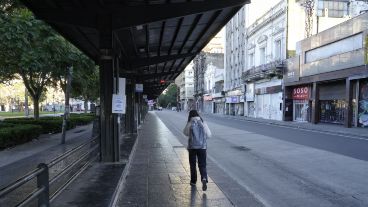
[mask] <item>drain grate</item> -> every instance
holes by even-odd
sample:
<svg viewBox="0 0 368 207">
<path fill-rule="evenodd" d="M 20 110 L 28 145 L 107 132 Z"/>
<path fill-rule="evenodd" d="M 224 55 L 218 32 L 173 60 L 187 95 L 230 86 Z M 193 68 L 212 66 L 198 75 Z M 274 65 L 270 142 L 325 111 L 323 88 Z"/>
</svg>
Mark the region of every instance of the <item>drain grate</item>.
<svg viewBox="0 0 368 207">
<path fill-rule="evenodd" d="M 232 148 L 236 149 L 240 151 L 250 151 L 251 149 L 244 146 L 233 146 Z"/>
</svg>

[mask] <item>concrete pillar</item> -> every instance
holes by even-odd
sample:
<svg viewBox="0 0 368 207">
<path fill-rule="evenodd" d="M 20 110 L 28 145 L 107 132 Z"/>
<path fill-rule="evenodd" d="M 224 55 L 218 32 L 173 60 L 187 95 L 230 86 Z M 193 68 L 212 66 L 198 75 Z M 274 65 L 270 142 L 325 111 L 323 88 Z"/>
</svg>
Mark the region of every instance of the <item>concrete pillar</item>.
<svg viewBox="0 0 368 207">
<path fill-rule="evenodd" d="M 114 93 L 113 80 L 114 75 L 113 60 L 114 59 L 112 49 L 112 29 L 111 24 L 112 20 L 111 16 L 108 15 L 98 16 L 99 31 L 100 37 L 99 35 L 100 57 L 99 61 L 100 69 L 100 101 L 101 105 L 100 128 L 101 126 L 100 143 L 101 161 L 106 162 L 114 162 L 119 160 L 119 152 L 115 149 L 119 149 L 118 144 L 118 137 L 116 119 L 112 113 L 112 94 Z"/>
<path fill-rule="evenodd" d="M 345 111 L 345 115 L 344 126 L 350 128 L 352 127 L 352 123 L 353 109 L 352 101 L 353 97 L 353 86 L 352 81 L 348 78 L 346 78 L 346 87 L 345 92 L 346 90 L 345 96 L 346 106 Z"/>
<path fill-rule="evenodd" d="M 312 118 L 311 122 L 314 124 L 317 124 L 319 121 L 319 106 L 319 87 L 317 82 L 315 82 L 313 83 L 312 92 Z"/>
</svg>

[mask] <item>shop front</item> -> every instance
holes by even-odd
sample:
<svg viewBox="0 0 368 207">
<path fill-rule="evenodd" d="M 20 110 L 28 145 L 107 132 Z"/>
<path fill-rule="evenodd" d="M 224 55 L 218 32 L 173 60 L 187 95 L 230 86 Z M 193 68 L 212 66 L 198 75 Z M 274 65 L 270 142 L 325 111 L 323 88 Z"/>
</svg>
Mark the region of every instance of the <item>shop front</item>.
<svg viewBox="0 0 368 207">
<path fill-rule="evenodd" d="M 292 95 L 293 103 L 293 121 L 300 122 L 310 122 L 311 118 L 310 101 L 309 103 L 310 93 L 310 87 L 308 86 L 298 86 L 294 88 L 293 89 Z"/>
<path fill-rule="evenodd" d="M 256 118 L 259 118 L 275 120 L 282 120 L 282 89 L 281 85 L 271 86 L 265 87 L 264 88 L 262 84 L 257 84 L 255 90 L 255 110 Z"/>
<path fill-rule="evenodd" d="M 345 96 L 346 90 L 345 86 L 345 82 L 341 81 L 336 81 L 331 83 L 321 84 L 319 88 L 319 100 L 320 100 L 319 104 L 320 108 L 319 115 L 320 115 L 319 120 L 320 122 L 327 123 L 339 124 L 343 125 L 345 121 L 346 115 L 347 101 L 346 103 Z"/>
<path fill-rule="evenodd" d="M 223 98 L 216 98 L 213 100 L 214 106 L 214 113 L 219 114 L 225 114 L 225 99 Z"/>
<path fill-rule="evenodd" d="M 234 115 L 239 115 L 241 109 L 240 108 L 240 97 L 238 96 L 233 96 L 229 97 L 226 97 L 226 113 L 227 115 L 231 115 L 236 116 Z"/>
<path fill-rule="evenodd" d="M 359 86 L 359 97 L 358 118 L 358 126 L 361 127 L 368 128 L 368 78 L 361 80 Z"/>
<path fill-rule="evenodd" d="M 213 103 L 212 101 L 213 99 L 211 95 L 204 95 L 203 98 L 204 102 L 203 103 L 203 112 L 206 113 L 212 113 L 213 111 Z"/>
</svg>

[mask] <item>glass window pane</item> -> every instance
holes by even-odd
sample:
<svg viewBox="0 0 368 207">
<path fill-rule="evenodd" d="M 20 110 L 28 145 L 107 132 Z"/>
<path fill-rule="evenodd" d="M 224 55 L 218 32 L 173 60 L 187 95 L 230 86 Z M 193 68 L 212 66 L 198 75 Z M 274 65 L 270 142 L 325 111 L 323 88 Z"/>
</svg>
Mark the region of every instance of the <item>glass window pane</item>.
<svg viewBox="0 0 368 207">
<path fill-rule="evenodd" d="M 324 2 L 322 1 L 318 1 L 318 9 L 323 9 L 323 8 L 324 4 L 323 6 Z"/>
</svg>

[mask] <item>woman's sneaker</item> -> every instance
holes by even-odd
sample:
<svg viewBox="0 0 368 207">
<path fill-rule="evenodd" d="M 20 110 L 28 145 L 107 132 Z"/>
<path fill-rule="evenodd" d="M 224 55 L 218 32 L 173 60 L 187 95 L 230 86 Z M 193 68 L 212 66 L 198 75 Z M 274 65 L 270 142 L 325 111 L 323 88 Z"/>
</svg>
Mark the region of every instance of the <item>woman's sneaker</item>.
<svg viewBox="0 0 368 207">
<path fill-rule="evenodd" d="M 206 179 L 202 179 L 202 190 L 205 191 L 207 190 L 207 180 Z"/>
</svg>

